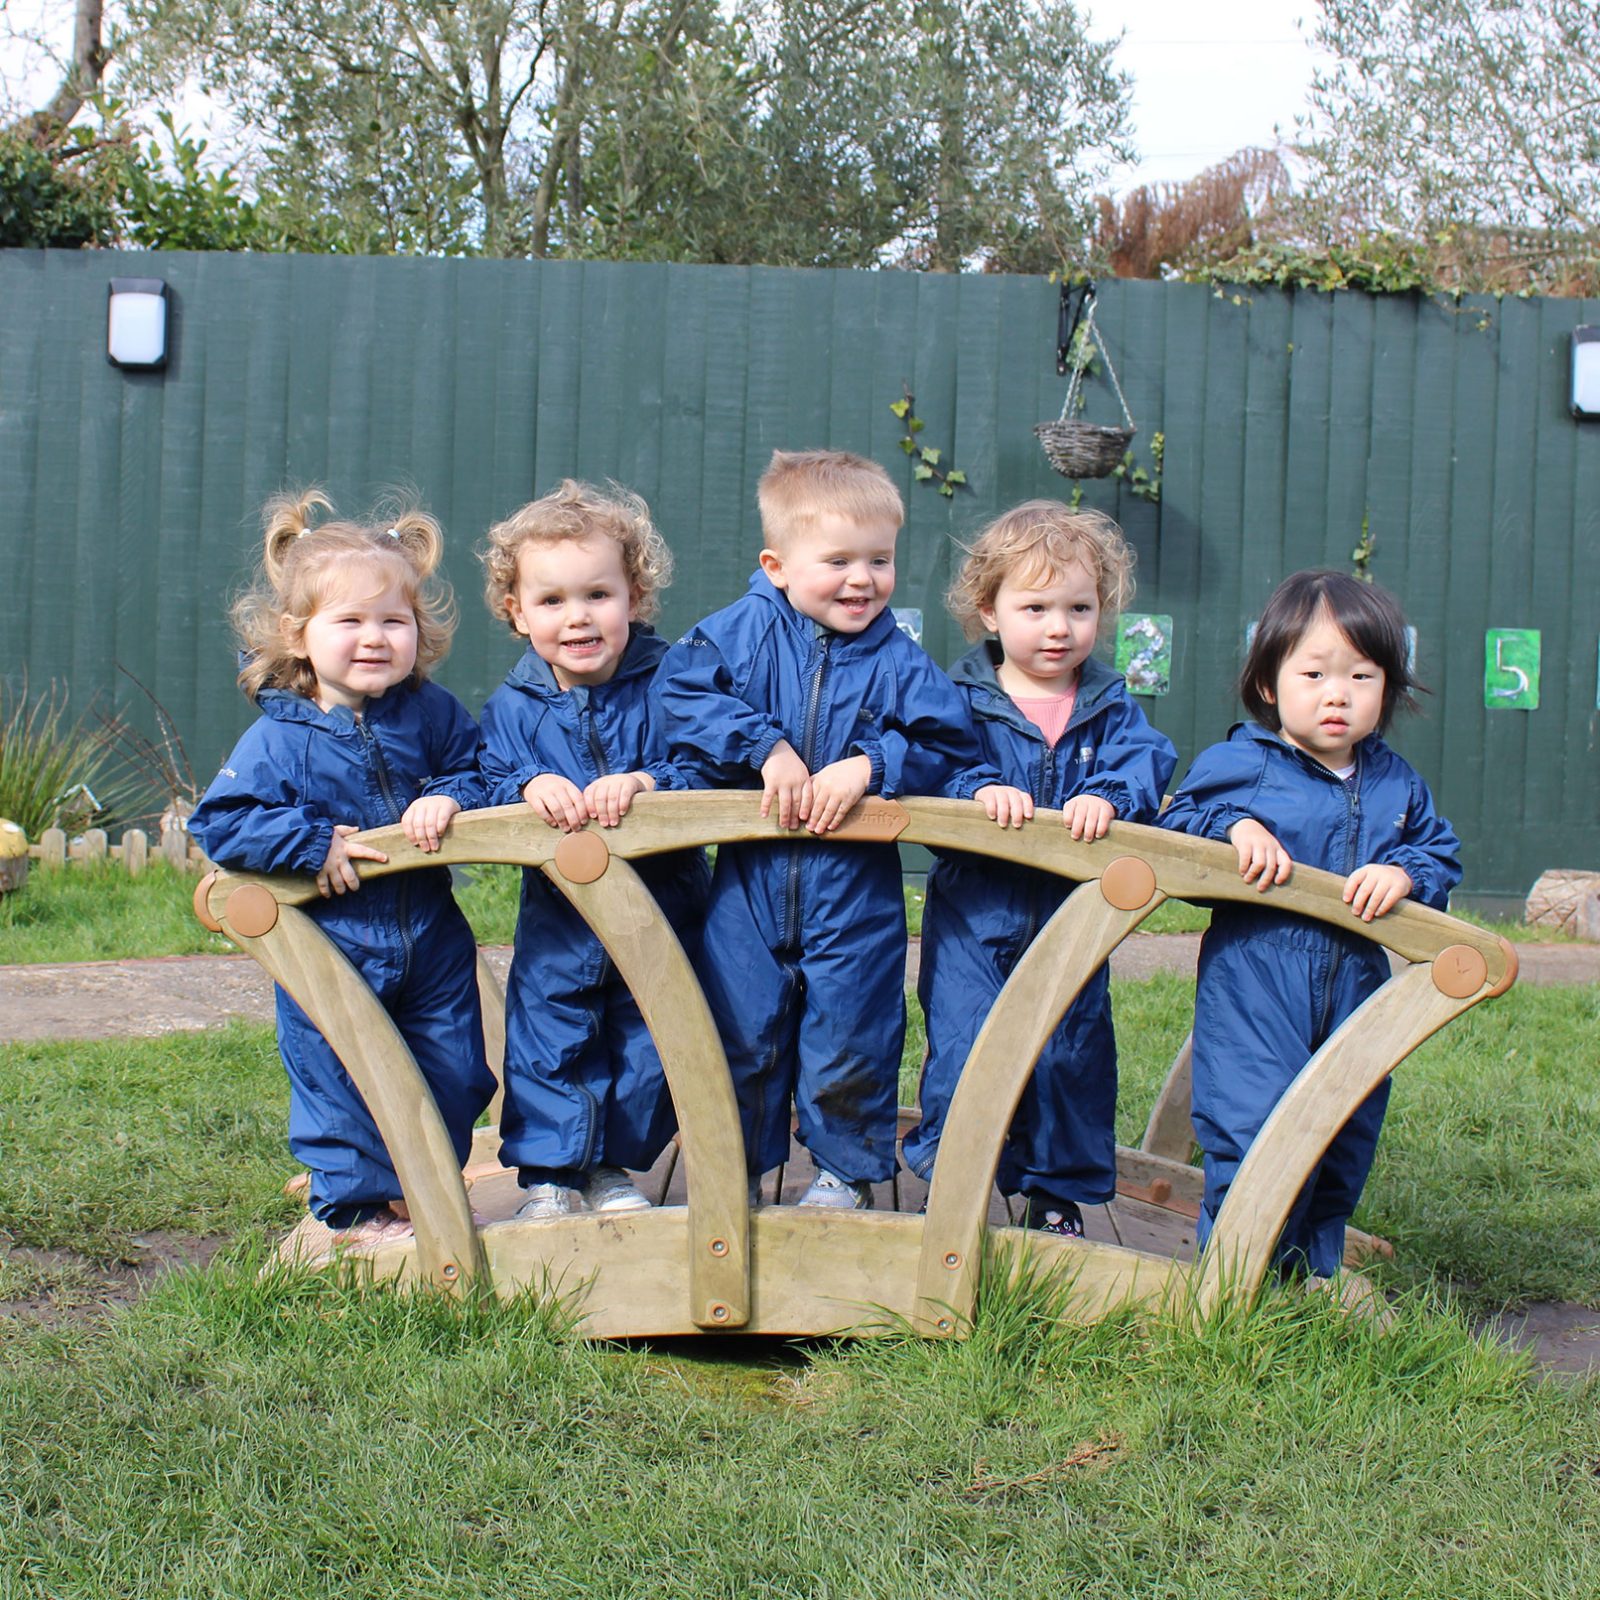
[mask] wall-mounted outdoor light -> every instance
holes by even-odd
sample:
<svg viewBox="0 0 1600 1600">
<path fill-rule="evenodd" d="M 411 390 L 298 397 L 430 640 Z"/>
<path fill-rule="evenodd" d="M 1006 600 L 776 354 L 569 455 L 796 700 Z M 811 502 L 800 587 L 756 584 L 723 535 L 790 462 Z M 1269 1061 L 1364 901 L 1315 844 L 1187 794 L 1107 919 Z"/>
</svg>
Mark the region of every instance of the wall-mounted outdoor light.
<svg viewBox="0 0 1600 1600">
<path fill-rule="evenodd" d="M 167 285 L 162 279 L 114 278 L 109 282 L 109 299 L 107 352 L 110 363 L 126 368 L 151 370 L 163 367 L 167 359 L 168 305 Z"/>
<path fill-rule="evenodd" d="M 1600 326 L 1588 325 L 1575 327 L 1572 334 L 1570 407 L 1573 416 L 1580 419 L 1600 419 Z"/>
</svg>

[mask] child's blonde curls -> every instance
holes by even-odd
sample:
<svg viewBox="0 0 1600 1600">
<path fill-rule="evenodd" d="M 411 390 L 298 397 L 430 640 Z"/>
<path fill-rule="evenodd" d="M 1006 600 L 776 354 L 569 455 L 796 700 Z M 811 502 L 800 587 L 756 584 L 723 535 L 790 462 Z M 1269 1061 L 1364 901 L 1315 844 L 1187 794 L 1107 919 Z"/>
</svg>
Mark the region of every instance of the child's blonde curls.
<svg viewBox="0 0 1600 1600">
<path fill-rule="evenodd" d="M 1095 581 L 1103 622 L 1123 610 L 1134 596 L 1134 553 L 1114 520 L 1092 509 L 1074 509 L 1059 501 L 1038 499 L 1013 507 L 989 524 L 966 551 L 966 558 L 947 596 L 948 609 L 970 640 L 986 634 L 979 610 L 992 607 L 1001 584 L 1009 577 L 1031 586 L 1054 580 L 1072 563 L 1081 563 Z"/>
<path fill-rule="evenodd" d="M 485 599 L 489 610 L 516 633 L 507 603 L 517 585 L 519 554 L 528 543 L 547 545 L 577 540 L 599 533 L 620 545 L 624 571 L 637 618 L 652 621 L 659 609 L 659 594 L 671 581 L 673 558 L 642 497 L 612 482 L 605 492 L 579 480 L 564 479 L 554 491 L 526 505 L 489 529 L 480 557 L 485 571 Z"/>
<path fill-rule="evenodd" d="M 237 680 L 253 702 L 265 688 L 279 688 L 313 698 L 317 679 L 309 660 L 298 654 L 307 623 L 354 567 L 370 572 L 375 590 L 397 583 L 415 612 L 418 629 L 417 659 L 410 681 L 419 683 L 448 651 L 457 616 L 448 586 L 434 576 L 444 551 L 440 524 L 408 501 L 375 508 L 371 524 L 336 520 L 312 526 L 317 511 L 332 511 L 331 502 L 318 488 L 274 497 L 263 509 L 264 545 L 257 581 L 232 604 L 231 619 L 246 656 Z"/>
</svg>

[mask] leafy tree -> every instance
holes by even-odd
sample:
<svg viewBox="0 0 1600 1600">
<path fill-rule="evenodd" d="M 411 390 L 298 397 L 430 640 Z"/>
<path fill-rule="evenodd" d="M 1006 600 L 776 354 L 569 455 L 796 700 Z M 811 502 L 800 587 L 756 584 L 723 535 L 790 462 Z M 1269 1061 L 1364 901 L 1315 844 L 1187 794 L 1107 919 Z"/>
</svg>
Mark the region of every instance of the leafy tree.
<svg viewBox="0 0 1600 1600">
<path fill-rule="evenodd" d="M 361 249 L 839 264 L 900 260 L 947 269 L 973 261 L 1032 268 L 1076 257 L 1091 180 L 1125 150 L 1127 81 L 1111 67 L 1114 45 L 1090 42 L 1070 0 L 544 0 L 128 0 L 130 30 L 120 64 L 126 89 L 157 98 L 194 73 L 259 139 L 254 164 L 260 222 L 287 243 L 315 246 L 328 226 Z"/>
<path fill-rule="evenodd" d="M 22 132 L 0 131 L 0 248 L 72 248 L 111 241 L 115 225 L 112 201 L 106 185 L 92 171 L 87 173 L 71 164 L 53 160 L 48 148 Z"/>
<path fill-rule="evenodd" d="M 1556 263 L 1577 253 L 1594 265 L 1600 225 L 1600 9 L 1592 0 L 1323 0 L 1316 41 L 1336 59 L 1314 78 L 1306 154 L 1312 163 L 1308 199 L 1320 208 L 1327 234 L 1349 237 L 1391 232 L 1438 247 L 1459 278 L 1491 280 L 1497 268 Z"/>
</svg>

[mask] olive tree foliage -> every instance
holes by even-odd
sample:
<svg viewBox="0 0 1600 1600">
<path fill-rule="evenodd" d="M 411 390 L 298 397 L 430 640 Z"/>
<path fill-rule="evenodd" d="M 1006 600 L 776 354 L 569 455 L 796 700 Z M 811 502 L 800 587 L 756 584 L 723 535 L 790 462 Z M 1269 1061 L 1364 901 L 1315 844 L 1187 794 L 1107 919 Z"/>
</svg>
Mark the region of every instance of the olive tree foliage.
<svg viewBox="0 0 1600 1600">
<path fill-rule="evenodd" d="M 1126 158 L 1128 84 L 1113 64 L 1115 44 L 1090 41 L 1070 0 L 443 0 L 126 0 L 129 45 L 117 62 L 123 92 L 156 102 L 193 80 L 233 109 L 250 142 L 249 167 L 262 212 L 301 247 L 839 265 L 901 261 L 945 269 L 978 263 L 1028 269 L 1074 261 L 1082 249 L 1090 190 L 1112 160 Z"/>
<path fill-rule="evenodd" d="M 1426 240 L 1463 228 L 1487 235 L 1590 235 L 1600 232 L 1600 6 L 1593 0 L 1323 0 L 1315 40 L 1335 61 L 1315 74 L 1307 128 L 1311 195 L 1367 229 L 1390 228 Z"/>
</svg>

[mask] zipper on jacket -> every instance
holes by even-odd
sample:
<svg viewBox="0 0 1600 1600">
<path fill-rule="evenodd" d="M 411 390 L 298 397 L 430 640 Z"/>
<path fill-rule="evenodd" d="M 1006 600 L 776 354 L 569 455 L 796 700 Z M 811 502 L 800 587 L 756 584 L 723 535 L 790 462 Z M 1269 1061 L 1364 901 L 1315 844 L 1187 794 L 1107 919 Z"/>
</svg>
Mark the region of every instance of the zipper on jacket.
<svg viewBox="0 0 1600 1600">
<path fill-rule="evenodd" d="M 577 1164 L 578 1169 L 585 1174 L 590 1173 L 594 1160 L 595 1146 L 597 1141 L 599 1114 L 599 1101 L 595 1094 L 583 1084 L 575 1085 L 587 1105 L 586 1132 L 581 1160 Z"/>
<path fill-rule="evenodd" d="M 597 777 L 609 775 L 611 770 L 606 752 L 598 731 L 591 703 L 580 715 L 587 731 L 587 738 Z"/>
<path fill-rule="evenodd" d="M 586 730 L 586 736 L 597 777 L 609 775 L 612 769 L 598 730 L 591 700 L 580 714 L 580 727 Z M 601 982 L 607 981 L 612 969 L 612 963 L 608 953 L 602 947 Z"/>
<path fill-rule="evenodd" d="M 400 823 L 403 813 L 396 800 L 381 747 L 362 716 L 358 713 L 353 717 L 369 764 L 376 777 L 381 794 L 391 814 L 390 821 Z M 405 974 L 409 974 L 414 953 L 414 941 L 409 922 L 409 887 L 406 873 L 398 874 L 394 895 L 395 913 L 403 946 Z"/>
<path fill-rule="evenodd" d="M 802 725 L 800 755 L 809 772 L 813 771 L 819 727 L 822 692 L 830 664 L 831 634 L 823 632 L 818 639 L 818 655 L 813 669 L 805 714 Z M 790 848 L 783 914 L 780 929 L 780 948 L 787 949 L 798 932 L 799 910 L 799 883 L 802 845 L 792 844 Z"/>
<path fill-rule="evenodd" d="M 1037 803 L 1048 804 L 1054 793 L 1057 746 L 1051 746 L 1041 735 L 1042 749 L 1037 766 L 1034 794 Z M 1027 912 L 1018 956 L 1029 948 L 1037 935 L 1041 923 L 1040 908 L 1041 881 L 1037 875 L 1030 877 L 1027 886 Z M 1064 730 L 1061 738 L 1065 739 L 1068 733 Z"/>
<path fill-rule="evenodd" d="M 1332 780 L 1338 784 L 1346 803 L 1346 824 L 1344 832 L 1344 877 L 1355 870 L 1356 845 L 1359 841 L 1361 756 L 1358 749 L 1355 753 L 1355 770 L 1347 780 L 1329 772 Z M 1330 1018 L 1334 984 L 1342 962 L 1343 946 L 1336 936 L 1331 942 L 1332 949 L 1326 977 L 1326 989 L 1319 1022 L 1318 1037 L 1325 1037 Z"/>
</svg>

